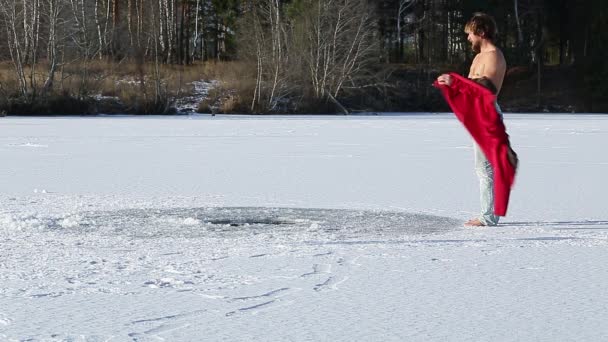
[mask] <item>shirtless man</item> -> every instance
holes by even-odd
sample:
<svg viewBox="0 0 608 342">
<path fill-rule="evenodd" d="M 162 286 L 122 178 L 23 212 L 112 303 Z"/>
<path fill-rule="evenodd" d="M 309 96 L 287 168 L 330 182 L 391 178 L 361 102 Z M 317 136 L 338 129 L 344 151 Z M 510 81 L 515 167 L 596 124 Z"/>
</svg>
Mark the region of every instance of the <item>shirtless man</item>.
<svg viewBox="0 0 608 342">
<path fill-rule="evenodd" d="M 494 19 L 489 15 L 482 13 L 475 13 L 465 26 L 465 32 L 468 36 L 467 40 L 471 43 L 472 48 L 476 55 L 472 63 L 468 77 L 487 87 L 496 94 L 500 92 L 506 70 L 506 62 L 502 53 L 494 43 L 495 36 L 497 32 Z M 495 226 L 500 218 L 494 214 L 494 194 L 493 190 L 494 184 L 492 167 L 479 146 L 475 143 L 475 169 L 480 181 L 481 212 L 479 216 L 466 222 L 465 226 L 477 227 L 486 226 Z M 451 86 L 453 81 L 451 75 L 443 74 L 436 78 L 439 84 Z M 498 113 L 502 116 L 501 110 L 496 103 Z M 509 159 L 514 158 L 514 151 Z"/>
</svg>

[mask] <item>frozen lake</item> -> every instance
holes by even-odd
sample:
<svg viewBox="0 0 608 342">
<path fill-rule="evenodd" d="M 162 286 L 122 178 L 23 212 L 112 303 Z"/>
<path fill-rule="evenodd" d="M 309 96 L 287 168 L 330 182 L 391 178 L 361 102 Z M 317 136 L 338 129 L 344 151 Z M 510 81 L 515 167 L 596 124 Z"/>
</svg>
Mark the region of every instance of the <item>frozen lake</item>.
<svg viewBox="0 0 608 342">
<path fill-rule="evenodd" d="M 608 297 L 605 285 L 608 280 L 608 210 L 604 200 L 608 189 L 608 155 L 604 150 L 608 136 L 608 115 L 505 114 L 505 121 L 521 163 L 508 214 L 498 227 L 465 230 L 461 222 L 474 216 L 478 208 L 478 186 L 473 167 L 472 141 L 452 114 L 423 114 L 368 116 L 214 116 L 54 118 L 0 118 L 0 158 L 3 166 L 0 181 L 0 341 L 189 341 L 193 340 L 268 341 L 368 340 L 403 341 L 523 340 L 528 341 L 607 340 Z"/>
</svg>

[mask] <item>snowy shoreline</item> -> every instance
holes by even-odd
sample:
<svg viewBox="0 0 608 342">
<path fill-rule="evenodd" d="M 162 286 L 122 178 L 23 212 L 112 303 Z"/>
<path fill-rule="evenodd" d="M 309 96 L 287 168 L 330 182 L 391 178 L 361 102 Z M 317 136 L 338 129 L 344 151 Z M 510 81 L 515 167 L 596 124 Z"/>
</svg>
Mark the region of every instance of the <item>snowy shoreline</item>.
<svg viewBox="0 0 608 342">
<path fill-rule="evenodd" d="M 192 110 L 179 110 L 173 114 L 107 114 L 103 113 L 79 115 L 66 115 L 58 114 L 37 116 L 33 115 L 10 115 L 4 118 L 104 118 L 160 118 L 164 117 L 177 118 L 189 117 L 194 118 L 200 117 L 229 118 L 231 117 L 244 118 L 250 117 L 258 119 L 269 118 L 331 118 L 335 117 L 340 118 L 373 117 L 391 117 L 414 116 L 434 116 L 438 115 L 445 116 L 449 116 L 454 114 L 447 112 L 420 112 L 416 111 L 408 112 L 354 112 L 347 115 L 341 113 L 329 114 L 282 114 L 278 113 L 260 114 L 228 114 L 196 113 L 192 106 Z M 582 112 L 578 113 L 564 112 L 551 113 L 525 112 L 518 112 L 516 113 L 504 112 L 505 117 L 518 116 L 540 117 L 544 116 L 551 117 L 558 117 L 571 116 L 575 118 L 580 117 L 607 117 L 608 113 L 590 113 Z"/>
</svg>

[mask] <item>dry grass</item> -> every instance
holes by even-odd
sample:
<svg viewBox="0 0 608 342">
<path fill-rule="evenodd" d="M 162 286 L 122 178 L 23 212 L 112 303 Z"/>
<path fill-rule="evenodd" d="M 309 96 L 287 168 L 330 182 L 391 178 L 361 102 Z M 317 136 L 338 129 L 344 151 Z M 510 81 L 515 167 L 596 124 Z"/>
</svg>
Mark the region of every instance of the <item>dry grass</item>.
<svg viewBox="0 0 608 342">
<path fill-rule="evenodd" d="M 53 97 L 59 95 L 63 99 L 70 97 L 93 102 L 90 98 L 100 94 L 106 98 L 91 106 L 91 112 L 116 112 L 140 114 L 154 114 L 170 112 L 169 104 L 172 99 L 193 95 L 194 89 L 192 81 L 208 80 L 217 80 L 217 86 L 209 91 L 208 97 L 199 104 L 198 112 L 207 113 L 244 114 L 253 112 L 251 108 L 255 86 L 255 66 L 242 62 L 223 62 L 215 61 L 201 62 L 186 66 L 176 65 L 161 65 L 157 71 L 153 63 L 140 64 L 126 60 L 119 62 L 92 60 L 85 63 L 80 61 L 61 66 L 57 71 L 53 89 L 47 96 Z M 13 66 L 10 62 L 1 62 L 0 67 L 0 94 L 6 98 L 19 97 L 19 86 Z M 43 61 L 36 66 L 34 86 L 39 95 L 47 76 L 48 64 Z M 26 107 L 27 103 L 19 100 L 19 112 L 29 112 Z M 68 103 L 70 101 L 55 101 L 54 103 Z M 32 70 L 27 69 L 28 76 Z M 40 100 L 48 104 L 48 100 Z M 46 113 L 52 109 L 44 109 Z M 54 110 L 59 106 L 53 105 Z"/>
<path fill-rule="evenodd" d="M 119 92 L 121 87 L 127 87 L 131 88 L 133 83 L 139 83 L 143 78 L 144 82 L 153 82 L 154 65 L 148 63 L 143 65 L 131 62 L 113 62 L 95 60 L 85 63 L 80 62 L 62 65 L 57 71 L 55 81 L 56 90 L 66 91 L 72 93 L 78 93 L 83 87 L 86 93 L 110 94 Z M 160 77 L 168 90 L 177 92 L 187 84 L 193 81 L 203 79 L 209 67 L 204 64 L 188 66 L 160 65 Z M 0 81 L 6 88 L 18 84 L 13 66 L 10 62 L 0 62 Z M 41 87 L 46 79 L 49 65 L 43 61 L 36 66 L 35 75 L 35 85 Z M 25 71 L 29 78 L 31 70 L 28 66 Z"/>
<path fill-rule="evenodd" d="M 210 91 L 208 99 L 198 107 L 205 112 L 236 113 L 249 113 L 255 85 L 255 68 L 241 62 L 201 62 L 186 66 L 176 65 L 160 65 L 157 75 L 154 63 L 138 64 L 131 61 L 115 62 L 93 60 L 86 63 L 79 62 L 62 65 L 57 71 L 53 88 L 49 96 L 61 95 L 84 99 L 97 95 L 118 98 L 125 106 L 124 111 L 130 113 L 156 113 L 166 110 L 166 104 L 173 98 L 191 95 L 194 90 L 191 82 L 202 80 L 217 80 L 218 86 Z M 0 94 L 6 98 L 19 97 L 19 85 L 12 62 L 0 62 Z M 39 95 L 47 76 L 48 64 L 43 61 L 37 65 L 34 74 L 34 85 Z M 157 97 L 157 82 L 160 82 L 161 95 Z M 27 68 L 26 73 L 30 76 L 31 69 Z M 159 98 L 165 98 L 159 104 Z"/>
<path fill-rule="evenodd" d="M 255 68 L 247 63 L 241 62 L 212 62 L 202 65 L 202 74 L 208 79 L 218 80 L 218 86 L 211 90 L 206 100 L 199 105 L 199 112 L 207 112 L 230 114 L 242 114 L 251 112 L 251 104 L 253 97 L 255 86 Z"/>
</svg>

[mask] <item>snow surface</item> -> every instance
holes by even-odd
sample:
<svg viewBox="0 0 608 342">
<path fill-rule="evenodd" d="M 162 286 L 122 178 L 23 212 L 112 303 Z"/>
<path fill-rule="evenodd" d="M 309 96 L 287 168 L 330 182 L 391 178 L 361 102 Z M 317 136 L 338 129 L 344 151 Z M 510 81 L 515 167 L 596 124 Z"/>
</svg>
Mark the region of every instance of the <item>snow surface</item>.
<svg viewBox="0 0 608 342">
<path fill-rule="evenodd" d="M 0 118 L 0 341 L 425 341 L 598 341 L 608 339 L 608 210 L 604 200 L 608 189 L 608 155 L 604 150 L 608 136 L 608 115 L 506 114 L 505 119 L 521 164 L 507 217 L 497 228 L 465 229 L 460 223 L 476 214 L 479 190 L 473 168 L 472 141 L 450 113 L 370 116 L 220 116 L 53 118 Z"/>
</svg>

